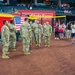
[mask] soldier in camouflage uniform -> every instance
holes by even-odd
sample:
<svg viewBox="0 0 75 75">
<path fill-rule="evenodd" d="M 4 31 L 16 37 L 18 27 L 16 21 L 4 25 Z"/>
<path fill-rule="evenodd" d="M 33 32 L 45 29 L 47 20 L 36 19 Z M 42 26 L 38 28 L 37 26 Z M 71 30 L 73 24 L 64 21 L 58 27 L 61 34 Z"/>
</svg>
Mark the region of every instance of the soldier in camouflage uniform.
<svg viewBox="0 0 75 75">
<path fill-rule="evenodd" d="M 9 58 L 10 57 L 6 54 L 9 54 L 8 50 L 9 48 L 9 42 L 10 32 L 8 26 L 8 21 L 4 20 L 3 23 L 4 24 L 2 28 L 1 35 L 2 40 L 3 44 L 2 54 L 2 58 L 5 59 Z"/>
<path fill-rule="evenodd" d="M 31 39 L 30 37 L 31 42 L 30 42 L 32 46 L 32 42 L 33 34 L 33 26 L 31 25 L 33 25 L 32 21 L 30 21 L 31 33 L 30 31 Z"/>
<path fill-rule="evenodd" d="M 28 22 L 30 23 L 31 30 L 30 35 L 31 35 L 30 40 L 30 48 L 29 52 L 32 52 L 31 45 L 32 45 L 33 35 L 33 26 L 31 25 L 33 25 L 32 21 Z"/>
<path fill-rule="evenodd" d="M 10 47 L 11 51 L 16 51 L 16 28 L 14 22 L 14 20 L 10 20 L 10 23 L 8 27 L 9 27 L 10 33 Z"/>
<path fill-rule="evenodd" d="M 49 26 L 49 22 L 46 22 L 43 28 L 43 33 L 45 45 L 45 47 L 49 47 L 50 43 L 50 37 L 52 32 L 52 28 L 50 24 Z"/>
<path fill-rule="evenodd" d="M 30 54 L 29 50 L 30 44 L 31 33 L 30 35 L 31 29 L 30 24 L 28 22 L 28 18 L 25 18 L 25 22 L 21 25 L 20 32 L 22 38 L 23 44 L 23 48 L 24 54 L 28 55 L 29 54 Z"/>
<path fill-rule="evenodd" d="M 35 43 L 37 47 L 40 47 L 41 39 L 41 35 L 43 31 L 42 25 L 40 24 L 38 20 L 35 20 L 35 23 L 33 23 L 33 27 L 34 33 Z"/>
</svg>

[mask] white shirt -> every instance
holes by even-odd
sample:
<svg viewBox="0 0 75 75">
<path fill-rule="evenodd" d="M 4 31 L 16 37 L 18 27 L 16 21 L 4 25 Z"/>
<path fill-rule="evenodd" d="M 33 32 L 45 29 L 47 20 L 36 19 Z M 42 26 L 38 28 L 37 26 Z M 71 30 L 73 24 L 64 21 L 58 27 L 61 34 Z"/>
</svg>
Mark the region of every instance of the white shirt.
<svg viewBox="0 0 75 75">
<path fill-rule="evenodd" d="M 75 33 L 75 25 L 73 25 L 72 28 L 72 33 Z"/>
</svg>

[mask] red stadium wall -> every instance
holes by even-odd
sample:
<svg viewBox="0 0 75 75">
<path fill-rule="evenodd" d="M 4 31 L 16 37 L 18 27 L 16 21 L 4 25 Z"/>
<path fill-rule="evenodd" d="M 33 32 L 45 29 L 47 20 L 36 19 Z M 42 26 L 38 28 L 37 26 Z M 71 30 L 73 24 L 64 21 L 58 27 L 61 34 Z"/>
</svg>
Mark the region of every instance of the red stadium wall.
<svg viewBox="0 0 75 75">
<path fill-rule="evenodd" d="M 1 29 L 3 25 L 3 20 L 11 21 L 9 20 L 12 18 L 6 17 L 0 17 L 0 32 L 1 34 Z"/>
<path fill-rule="evenodd" d="M 54 11 L 50 11 L 38 10 L 19 10 L 18 12 L 20 13 L 21 17 L 24 17 L 26 15 L 32 15 L 39 16 L 37 15 L 44 16 L 42 15 L 47 16 L 56 16 L 56 12 Z M 47 18 L 43 18 L 38 20 L 43 24 L 45 24 L 43 23 L 47 21 L 51 24 L 49 25 L 52 25 L 52 18 L 48 19 Z"/>
<path fill-rule="evenodd" d="M 30 15 L 39 16 L 37 15 L 44 16 L 55 16 L 56 15 L 55 11 L 49 11 L 37 10 L 20 10 L 18 11 L 20 14 L 13 15 L 16 16 L 16 15 L 19 16 L 24 19 L 26 16 L 26 15 Z M 1 29 L 3 25 L 3 20 L 7 20 L 10 21 L 11 18 L 12 20 L 12 17 L 7 17 L 9 16 L 5 17 L 1 17 L 0 15 L 0 31 L 1 33 Z M 51 24 L 49 25 L 52 25 L 52 18 L 49 19 L 45 18 L 41 18 L 43 19 L 39 19 L 40 23 L 45 24 L 43 23 L 47 21 Z M 22 21 L 24 21 L 23 19 Z M 18 28 L 18 30 L 19 30 L 19 29 Z"/>
</svg>

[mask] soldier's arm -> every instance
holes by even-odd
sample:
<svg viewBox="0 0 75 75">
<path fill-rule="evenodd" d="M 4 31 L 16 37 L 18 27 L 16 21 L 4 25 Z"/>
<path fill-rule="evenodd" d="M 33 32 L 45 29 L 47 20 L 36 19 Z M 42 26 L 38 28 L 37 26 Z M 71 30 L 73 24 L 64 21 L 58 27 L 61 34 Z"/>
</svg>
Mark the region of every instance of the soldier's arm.
<svg viewBox="0 0 75 75">
<path fill-rule="evenodd" d="M 1 38 L 3 41 L 3 28 L 1 28 Z"/>
<path fill-rule="evenodd" d="M 16 33 L 17 32 L 16 27 L 15 25 L 14 27 L 14 32 Z"/>
<path fill-rule="evenodd" d="M 7 29 L 5 26 L 3 29 L 3 36 L 8 42 L 9 35 L 8 37 L 9 32 L 8 34 Z"/>
</svg>

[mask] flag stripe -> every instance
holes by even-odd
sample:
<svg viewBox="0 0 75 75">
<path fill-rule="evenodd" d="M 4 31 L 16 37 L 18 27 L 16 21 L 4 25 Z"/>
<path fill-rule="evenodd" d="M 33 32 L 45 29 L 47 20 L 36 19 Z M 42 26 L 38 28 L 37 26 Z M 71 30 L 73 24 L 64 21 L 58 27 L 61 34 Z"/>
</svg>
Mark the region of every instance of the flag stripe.
<svg viewBox="0 0 75 75">
<path fill-rule="evenodd" d="M 19 25 L 18 23 L 15 23 L 16 29 L 16 30 L 20 30 L 20 27 L 23 22 L 24 22 L 24 18 L 26 17 L 20 17 L 20 20 L 19 23 L 20 21 Z M 19 20 L 17 17 L 16 19 L 18 19 Z"/>
</svg>

